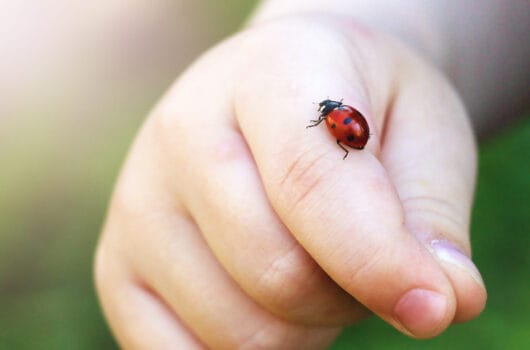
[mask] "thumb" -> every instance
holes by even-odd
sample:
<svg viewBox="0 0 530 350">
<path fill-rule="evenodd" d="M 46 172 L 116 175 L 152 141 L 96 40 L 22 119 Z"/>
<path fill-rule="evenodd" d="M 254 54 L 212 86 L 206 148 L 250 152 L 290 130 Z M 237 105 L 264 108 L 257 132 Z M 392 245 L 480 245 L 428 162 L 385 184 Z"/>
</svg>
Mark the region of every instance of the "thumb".
<svg viewBox="0 0 530 350">
<path fill-rule="evenodd" d="M 415 63 L 402 70 L 399 92 L 394 101 L 392 111 L 387 121 L 387 128 L 381 154 L 382 162 L 391 177 L 400 197 L 405 213 L 406 223 L 410 231 L 414 233 L 435 257 L 451 282 L 457 299 L 457 308 L 454 321 L 459 322 L 474 318 L 484 309 L 486 297 L 486 292 L 480 273 L 470 258 L 469 226 L 476 171 L 476 149 L 472 132 L 464 109 L 453 89 L 436 71 L 415 59 L 411 59 Z"/>
</svg>

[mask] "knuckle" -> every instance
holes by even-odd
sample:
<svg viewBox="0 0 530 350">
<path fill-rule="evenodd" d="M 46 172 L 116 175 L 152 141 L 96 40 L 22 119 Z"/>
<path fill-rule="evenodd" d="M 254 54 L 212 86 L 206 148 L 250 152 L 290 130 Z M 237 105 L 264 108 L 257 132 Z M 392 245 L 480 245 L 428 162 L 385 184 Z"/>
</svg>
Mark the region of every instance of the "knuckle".
<svg viewBox="0 0 530 350">
<path fill-rule="evenodd" d="M 383 166 L 378 164 L 377 166 L 373 165 L 369 174 L 366 174 L 363 180 L 365 181 L 364 190 L 369 193 L 373 193 L 379 196 L 384 196 L 395 193 L 395 188 L 392 181 L 387 172 Z"/>
<path fill-rule="evenodd" d="M 289 333 L 288 327 L 273 321 L 263 327 L 257 328 L 246 337 L 246 339 L 242 340 L 237 348 L 242 350 L 245 349 L 273 349 L 284 348 L 290 332 Z"/>
<path fill-rule="evenodd" d="M 124 166 L 114 190 L 112 197 L 108 215 L 112 222 L 116 221 L 123 224 L 127 223 L 127 221 L 138 221 L 155 214 L 166 213 L 170 211 L 171 207 L 178 208 L 178 199 L 173 193 L 165 174 L 168 170 L 161 165 L 160 160 L 151 158 L 151 151 L 147 155 L 143 154 L 139 154 L 131 155 Z"/>
<path fill-rule="evenodd" d="M 260 291 L 261 297 L 272 311 L 287 316 L 294 316 L 300 308 L 305 307 L 307 300 L 314 289 L 313 285 L 314 277 L 320 270 L 318 266 L 309 256 L 300 245 L 296 243 L 293 248 L 289 249 L 286 253 L 273 260 L 260 276 L 256 285 L 258 290 Z"/>
<path fill-rule="evenodd" d="M 332 185 L 328 175 L 333 172 L 335 168 L 342 164 L 336 162 L 334 157 L 328 157 L 330 149 L 327 151 L 322 150 L 316 151 L 309 149 L 301 152 L 293 158 L 291 156 L 282 164 L 288 164 L 283 173 L 277 180 L 279 193 L 278 194 L 279 202 L 287 206 L 286 212 L 291 212 L 301 207 L 305 208 L 313 193 L 317 193 L 322 191 L 322 187 Z M 288 153 L 293 151 L 288 148 Z"/>
<path fill-rule="evenodd" d="M 465 251 L 469 253 L 470 249 L 470 245 L 468 237 L 470 221 L 469 208 L 470 204 L 463 200 L 459 203 L 441 197 L 426 195 L 416 195 L 407 197 L 402 199 L 402 204 L 407 216 L 408 220 L 413 227 L 430 227 L 431 234 L 436 238 L 444 238 L 456 243 Z"/>
<path fill-rule="evenodd" d="M 381 268 L 389 258 L 387 250 L 380 246 L 372 246 L 368 247 L 363 247 L 363 249 L 359 249 L 355 254 L 350 251 L 346 252 L 345 264 L 342 265 L 342 273 L 345 277 L 345 288 L 351 295 L 353 290 L 357 290 L 359 286 L 364 284 L 363 281 L 388 277 L 390 276 L 380 276 L 381 272 L 386 274 L 387 270 Z"/>
<path fill-rule="evenodd" d="M 130 217 L 136 217 L 141 214 L 144 209 L 141 199 L 138 192 L 133 191 L 129 188 L 135 180 L 127 176 L 122 176 L 121 182 L 118 184 L 112 197 L 109 215 L 112 219 L 118 218 L 118 219 Z"/>
<path fill-rule="evenodd" d="M 189 137 L 189 128 L 186 124 L 186 118 L 182 117 L 182 112 L 173 108 L 166 106 L 159 108 L 150 116 L 145 126 L 148 137 L 149 143 L 161 152 L 169 152 L 172 150 L 179 150 Z"/>
</svg>

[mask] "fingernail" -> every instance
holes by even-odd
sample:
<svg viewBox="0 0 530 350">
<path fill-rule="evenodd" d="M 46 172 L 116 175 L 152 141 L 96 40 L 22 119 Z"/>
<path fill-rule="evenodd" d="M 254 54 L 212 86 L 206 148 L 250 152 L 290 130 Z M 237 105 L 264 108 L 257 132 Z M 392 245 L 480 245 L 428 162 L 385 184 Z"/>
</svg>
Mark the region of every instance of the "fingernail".
<svg viewBox="0 0 530 350">
<path fill-rule="evenodd" d="M 409 332 L 418 337 L 431 336 L 436 334 L 445 316 L 447 308 L 447 298 L 443 295 L 432 291 L 421 289 L 412 289 L 405 293 L 398 302 L 393 310 L 396 318 Z"/>
<path fill-rule="evenodd" d="M 435 240 L 431 242 L 432 253 L 433 252 L 439 260 L 449 263 L 465 271 L 478 283 L 485 288 L 483 280 L 481 275 L 479 271 L 471 259 L 453 244 L 449 241 Z"/>
</svg>

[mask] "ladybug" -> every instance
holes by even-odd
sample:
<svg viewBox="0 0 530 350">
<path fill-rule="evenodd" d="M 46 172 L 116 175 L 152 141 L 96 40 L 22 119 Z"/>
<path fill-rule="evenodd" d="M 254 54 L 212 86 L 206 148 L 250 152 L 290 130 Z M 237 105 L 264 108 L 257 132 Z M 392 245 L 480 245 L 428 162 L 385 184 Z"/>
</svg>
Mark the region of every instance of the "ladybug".
<svg viewBox="0 0 530 350">
<path fill-rule="evenodd" d="M 342 145 L 344 144 L 352 148 L 360 150 L 364 148 L 369 138 L 369 127 L 367 122 L 363 115 L 356 109 L 348 105 L 343 104 L 342 101 L 335 101 L 327 99 L 319 103 L 319 110 L 320 114 L 319 118 L 315 120 L 311 120 L 311 124 L 306 128 L 315 127 L 325 120 L 328 130 L 336 139 L 338 145 L 346 152 L 343 158 L 344 160 L 350 152 Z"/>
</svg>

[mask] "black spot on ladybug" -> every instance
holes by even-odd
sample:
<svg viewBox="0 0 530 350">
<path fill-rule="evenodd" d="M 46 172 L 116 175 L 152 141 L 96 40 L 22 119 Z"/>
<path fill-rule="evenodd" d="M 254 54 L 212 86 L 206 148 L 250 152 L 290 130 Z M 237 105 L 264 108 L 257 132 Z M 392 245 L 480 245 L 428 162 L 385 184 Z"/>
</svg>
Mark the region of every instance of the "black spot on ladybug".
<svg viewBox="0 0 530 350">
<path fill-rule="evenodd" d="M 335 129 L 336 128 L 336 124 L 333 123 L 331 126 L 331 128 Z"/>
<path fill-rule="evenodd" d="M 345 120 L 344 118 L 343 124 L 346 125 L 350 124 L 352 122 L 352 118 L 346 118 Z"/>
<path fill-rule="evenodd" d="M 350 134 L 351 135 L 347 135 L 347 140 L 351 142 L 352 141 L 354 140 L 354 135 Z"/>
</svg>

